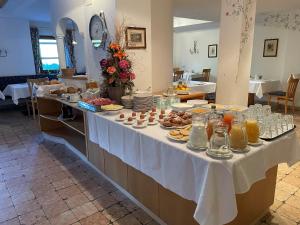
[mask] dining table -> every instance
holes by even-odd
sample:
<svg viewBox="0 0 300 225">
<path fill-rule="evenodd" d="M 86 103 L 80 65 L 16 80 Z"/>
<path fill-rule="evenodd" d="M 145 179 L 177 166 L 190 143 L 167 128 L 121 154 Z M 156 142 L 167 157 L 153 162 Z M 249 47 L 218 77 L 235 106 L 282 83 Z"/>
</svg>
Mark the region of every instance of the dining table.
<svg viewBox="0 0 300 225">
<path fill-rule="evenodd" d="M 248 105 L 253 105 L 255 102 L 255 96 L 260 99 L 263 98 L 264 95 L 271 92 L 280 91 L 282 90 L 282 86 L 280 80 L 269 80 L 255 79 L 251 79 L 249 82 L 249 90 L 248 101 Z"/>
<path fill-rule="evenodd" d="M 11 84 L 7 85 L 3 92 L 3 96 L 11 96 L 14 104 L 18 105 L 19 103 L 19 99 L 22 99 L 30 97 L 30 93 L 28 84 L 26 83 L 21 83 L 19 84 Z M 34 85 L 32 91 L 34 96 L 43 97 L 44 95 L 49 93 L 50 91 L 60 89 L 65 87 L 65 86 L 62 82 L 61 84 L 43 85 Z M 1 97 L 1 92 L 0 94 L 0 99 Z"/>
<path fill-rule="evenodd" d="M 30 97 L 30 95 L 29 88 L 27 83 L 21 83 L 19 84 L 8 84 L 4 90 L 3 91 L 3 95 L 11 97 L 14 104 L 18 105 L 19 103 L 19 99 L 22 99 Z"/>
<path fill-rule="evenodd" d="M 207 94 L 208 93 L 214 93 L 216 90 L 216 83 L 212 82 L 193 81 L 192 81 L 189 81 L 187 84 L 188 88 L 190 89 L 189 92 L 191 93 L 195 93 L 199 92 Z M 174 82 L 173 85 L 177 85 L 178 83 L 179 82 Z"/>
</svg>

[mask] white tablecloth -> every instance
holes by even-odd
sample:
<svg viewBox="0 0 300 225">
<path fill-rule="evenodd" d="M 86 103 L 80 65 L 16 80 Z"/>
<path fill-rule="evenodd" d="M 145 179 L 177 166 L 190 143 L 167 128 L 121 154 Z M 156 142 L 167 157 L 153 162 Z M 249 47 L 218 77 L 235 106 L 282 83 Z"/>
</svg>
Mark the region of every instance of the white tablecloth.
<svg viewBox="0 0 300 225">
<path fill-rule="evenodd" d="M 1 90 L 0 93 L 0 99 L 5 100 L 5 97 L 3 93 L 2 92 Z"/>
<path fill-rule="evenodd" d="M 197 78 L 201 77 L 201 74 L 192 72 L 184 72 L 183 76 L 183 80 L 187 81 L 191 81 L 193 78 Z"/>
<path fill-rule="evenodd" d="M 34 87 L 34 91 L 36 95 L 36 96 L 41 97 L 42 97 L 46 94 L 50 94 L 48 93 L 53 90 L 58 90 L 65 87 L 65 85 L 63 84 L 55 84 L 51 85 L 37 85 Z"/>
<path fill-rule="evenodd" d="M 227 223 L 233 220 L 237 214 L 237 210 L 235 194 L 247 192 L 253 184 L 257 181 L 265 178 L 265 174 L 267 170 L 282 162 L 287 162 L 291 165 L 300 160 L 300 146 L 297 138 L 294 132 L 270 143 L 266 143 L 261 147 L 257 148 L 251 147 L 251 152 L 244 154 L 236 154 L 231 160 L 225 161 L 220 161 L 212 159 L 206 156 L 205 152 L 196 153 L 189 150 L 183 144 L 171 142 L 166 138 L 167 131 L 162 129 L 158 126 L 150 127 L 141 130 L 137 130 L 114 121 L 116 116 L 105 116 L 99 113 L 94 113 L 88 112 L 88 120 L 90 140 L 131 166 L 151 177 L 161 185 L 186 199 L 194 201 L 197 205 L 194 217 L 201 225 L 218 225 Z"/>
<path fill-rule="evenodd" d="M 26 98 L 30 97 L 29 88 L 27 83 L 23 83 L 19 84 L 11 84 L 7 85 L 3 92 L 4 95 L 7 96 L 11 96 L 14 103 L 14 104 L 18 105 L 18 100 L 22 98 Z"/>
<path fill-rule="evenodd" d="M 283 90 L 282 89 L 281 82 L 278 80 L 250 80 L 249 85 L 249 93 L 251 93 L 255 94 L 258 98 L 262 98 L 265 93 L 266 93 Z"/>
<path fill-rule="evenodd" d="M 190 88 L 190 92 L 193 93 L 197 92 L 208 93 L 214 93 L 216 90 L 216 83 L 210 82 L 193 81 L 189 81 L 191 82 L 188 82 L 188 87 Z M 177 82 L 172 83 L 175 85 L 179 83 Z"/>
</svg>

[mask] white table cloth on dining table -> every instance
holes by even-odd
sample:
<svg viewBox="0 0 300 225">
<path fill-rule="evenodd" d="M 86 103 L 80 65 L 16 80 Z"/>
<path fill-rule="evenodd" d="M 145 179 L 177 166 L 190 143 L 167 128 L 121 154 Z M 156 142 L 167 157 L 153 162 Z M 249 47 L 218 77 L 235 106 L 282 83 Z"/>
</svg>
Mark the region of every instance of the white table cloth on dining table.
<svg viewBox="0 0 300 225">
<path fill-rule="evenodd" d="M 209 93 L 214 93 L 216 90 L 216 83 L 210 82 L 193 81 L 189 81 L 191 82 L 188 82 L 188 87 L 190 88 L 190 92 L 192 93 L 196 92 Z M 177 85 L 178 83 L 179 82 L 174 82 L 174 85 Z"/>
<path fill-rule="evenodd" d="M 45 85 L 35 85 L 34 87 L 34 91 L 36 95 L 36 96 L 41 97 L 45 96 L 45 94 L 49 94 L 50 91 L 57 90 L 65 87 L 65 86 L 62 82 L 61 84 Z"/>
<path fill-rule="evenodd" d="M 4 95 L 7 96 L 11 96 L 14 103 L 14 104 L 18 105 L 19 101 L 19 99 L 23 98 L 27 98 L 31 96 L 30 95 L 28 85 L 27 83 L 22 83 L 18 84 L 11 84 L 7 85 L 3 92 Z"/>
<path fill-rule="evenodd" d="M 251 93 L 255 94 L 258 98 L 262 98 L 265 93 L 266 93 L 283 90 L 282 89 L 281 82 L 278 80 L 250 80 L 249 85 L 249 93 Z"/>
<path fill-rule="evenodd" d="M 99 113 L 88 112 L 88 121 L 90 140 L 131 166 L 149 176 L 166 188 L 176 193 L 186 199 L 194 201 L 197 205 L 194 217 L 201 225 L 219 225 L 227 223 L 233 220 L 237 214 L 237 209 L 235 195 L 247 192 L 253 184 L 257 181 L 265 178 L 266 171 L 280 163 L 285 162 L 291 165 L 300 160 L 300 146 L 295 131 L 272 142 L 265 142 L 263 146 L 254 148 L 252 146 L 250 152 L 245 154 L 235 154 L 233 158 L 227 161 L 220 161 L 209 158 L 204 152 L 197 153 L 189 150 L 182 144 L 169 141 L 166 137 L 168 131 L 162 129 L 158 126 L 148 127 L 145 129 L 137 130 L 114 121 L 116 116 L 103 115 Z"/>
</svg>

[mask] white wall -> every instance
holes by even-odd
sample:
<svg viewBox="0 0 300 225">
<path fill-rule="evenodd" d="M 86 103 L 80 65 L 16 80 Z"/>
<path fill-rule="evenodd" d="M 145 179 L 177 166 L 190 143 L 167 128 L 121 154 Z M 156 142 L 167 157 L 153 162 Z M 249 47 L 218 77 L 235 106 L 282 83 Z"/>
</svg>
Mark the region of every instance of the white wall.
<svg viewBox="0 0 300 225">
<path fill-rule="evenodd" d="M 208 45 L 215 44 L 219 44 L 219 28 L 205 28 L 207 29 L 193 31 L 183 32 L 174 33 L 174 67 L 179 67 L 185 69 L 183 70 L 198 72 L 202 72 L 203 69 L 208 68 L 212 68 L 211 75 L 211 80 L 214 81 L 216 80 L 217 68 L 217 58 L 208 58 Z M 193 48 L 194 41 L 198 41 L 199 54 L 193 54 L 195 55 L 190 54 L 190 49 L 194 49 Z"/>
<path fill-rule="evenodd" d="M 113 36 L 114 32 L 115 8 L 115 0 L 100 0 L 102 1 L 94 0 L 52 0 L 50 9 L 51 9 L 52 24 L 52 28 L 56 33 L 58 35 L 63 35 L 61 31 L 57 29 L 60 20 L 66 17 L 72 19 L 78 25 L 79 32 L 83 34 L 84 42 L 85 66 L 86 64 L 87 73 L 92 79 L 96 80 L 100 80 L 100 67 L 99 62 L 102 58 L 106 56 L 106 50 L 100 49 L 93 49 L 91 41 L 89 35 L 89 25 L 90 19 L 94 14 L 98 14 L 103 10 L 105 14 L 109 31 Z M 64 57 L 60 48 L 59 49 L 59 53 L 63 59 Z"/>
<path fill-rule="evenodd" d="M 287 80 L 290 74 L 300 74 L 300 47 L 299 43 L 300 37 L 300 32 L 285 29 L 285 28 L 273 26 L 267 26 L 256 24 L 255 28 L 251 74 L 263 75 L 264 79 L 281 80 L 284 91 L 287 85 Z M 216 79 L 217 59 L 209 59 L 207 56 L 207 45 L 219 42 L 219 28 L 208 28 L 202 29 L 198 27 L 197 30 L 176 32 L 174 34 L 174 54 L 173 59 L 174 67 L 177 66 L 189 71 L 194 70 L 195 72 L 199 72 L 204 68 L 211 68 L 213 79 Z M 264 41 L 266 39 L 271 39 L 274 38 L 279 38 L 279 42 L 278 57 L 263 57 Z M 197 55 L 191 55 L 188 50 L 193 47 L 193 41 L 197 39 L 200 53 Z M 296 105 L 300 107 L 300 83 L 296 96 Z"/>
<path fill-rule="evenodd" d="M 172 76 L 173 30 L 173 10 L 172 0 L 163 0 L 165 1 L 157 0 L 117 0 L 117 13 L 118 23 L 122 23 L 123 20 L 126 26 L 133 26 L 146 28 L 147 49 L 131 50 L 126 50 L 133 62 L 133 69 L 136 74 L 136 80 L 134 81 L 136 88 L 145 90 L 150 86 L 155 93 L 166 89 L 172 84 Z"/>
<path fill-rule="evenodd" d="M 35 74 L 34 62 L 32 49 L 30 31 L 29 26 L 29 22 L 25 20 L 15 19 L 8 19 L 0 18 L 0 27 L 1 31 L 0 40 L 0 49 L 5 48 L 8 52 L 8 57 L 0 57 L 0 76 L 30 75 Z"/>
<path fill-rule="evenodd" d="M 133 63 L 133 70 L 136 75 L 135 86 L 139 89 L 145 89 L 152 85 L 152 70 L 151 63 L 152 65 L 151 50 L 151 11 L 149 10 L 151 7 L 151 0 L 135 1 L 137 0 L 117 0 L 117 24 L 120 24 L 124 22 L 127 26 L 135 26 L 142 27 L 146 28 L 147 49 L 133 50 L 127 50 L 127 54 L 128 54 Z"/>
<path fill-rule="evenodd" d="M 254 43 L 251 72 L 252 75 L 263 75 L 264 79 L 274 79 L 281 80 L 284 73 L 285 62 L 286 54 L 287 36 L 287 32 L 280 28 L 263 26 L 261 25 L 255 25 L 255 32 Z M 264 39 L 272 39 L 275 38 L 279 38 L 279 42 L 278 57 L 263 57 L 264 43 Z"/>
</svg>

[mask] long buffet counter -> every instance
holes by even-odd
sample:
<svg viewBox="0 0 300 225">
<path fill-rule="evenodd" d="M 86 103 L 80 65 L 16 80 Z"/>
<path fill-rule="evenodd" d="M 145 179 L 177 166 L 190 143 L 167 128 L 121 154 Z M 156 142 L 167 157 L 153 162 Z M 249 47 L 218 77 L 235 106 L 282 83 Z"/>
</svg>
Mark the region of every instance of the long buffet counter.
<svg viewBox="0 0 300 225">
<path fill-rule="evenodd" d="M 279 163 L 286 162 L 291 165 L 300 160 L 300 146 L 294 131 L 272 142 L 264 142 L 262 146 L 256 147 L 251 147 L 248 153 L 234 155 L 232 159 L 224 161 L 211 159 L 203 152 L 194 152 L 190 150 L 183 144 L 169 141 L 166 136 L 168 132 L 157 125 L 140 130 L 116 121 L 116 116 L 99 113 L 92 113 L 80 108 L 75 104 L 69 103 L 59 99 L 51 98 L 38 98 L 38 105 L 41 130 L 48 135 L 64 138 L 67 142 L 80 151 L 96 168 L 114 181 L 168 225 L 188 225 L 199 224 L 203 225 L 236 224 L 244 225 L 251 224 L 261 217 L 273 203 L 276 183 L 277 167 Z M 67 121 L 58 120 L 62 105 L 67 105 L 73 108 L 73 112 L 77 115 L 75 120 Z M 124 109 L 124 113 L 131 112 Z"/>
</svg>

